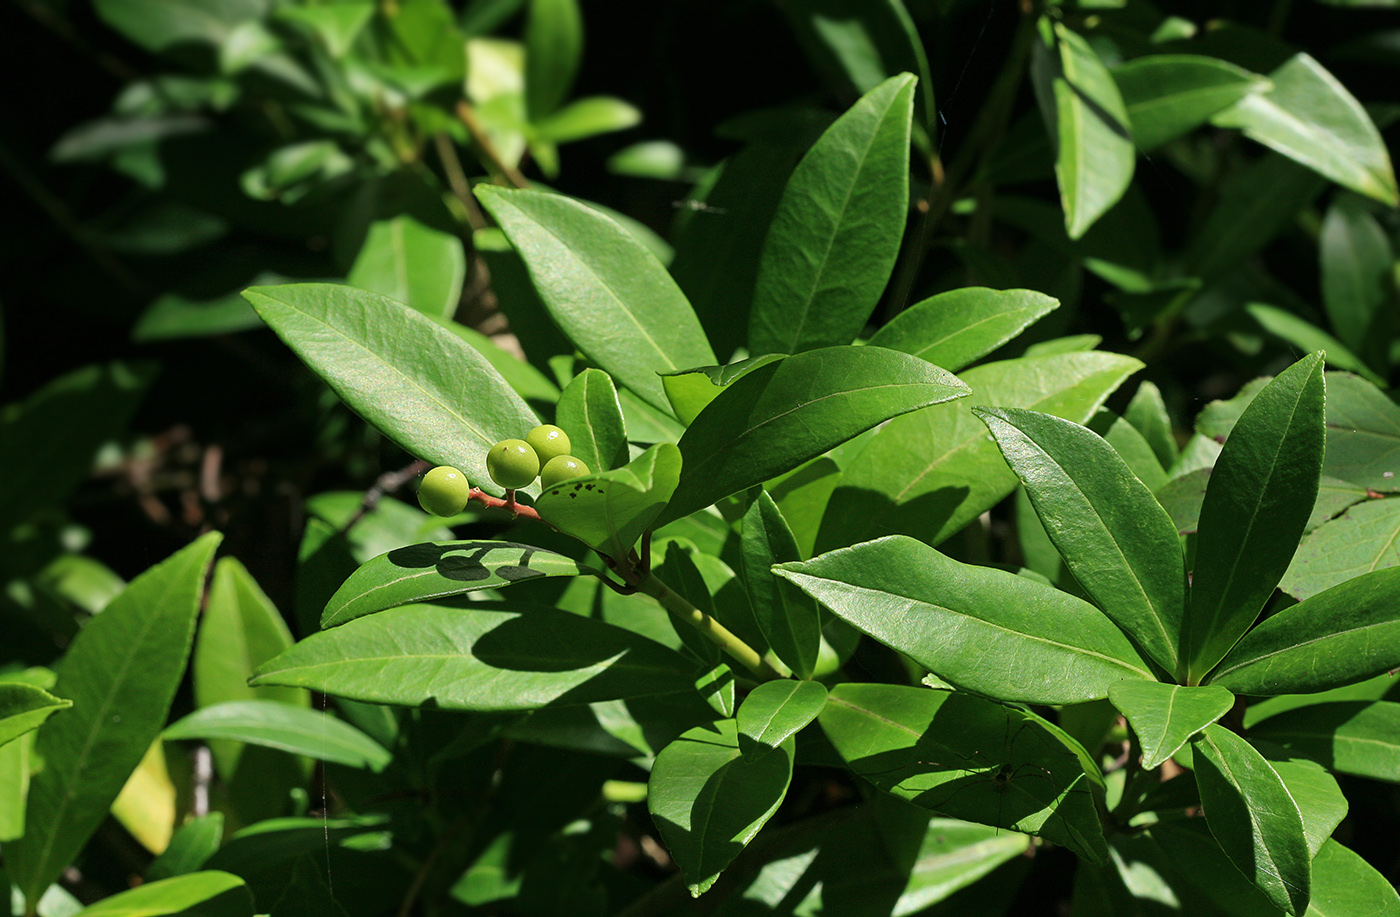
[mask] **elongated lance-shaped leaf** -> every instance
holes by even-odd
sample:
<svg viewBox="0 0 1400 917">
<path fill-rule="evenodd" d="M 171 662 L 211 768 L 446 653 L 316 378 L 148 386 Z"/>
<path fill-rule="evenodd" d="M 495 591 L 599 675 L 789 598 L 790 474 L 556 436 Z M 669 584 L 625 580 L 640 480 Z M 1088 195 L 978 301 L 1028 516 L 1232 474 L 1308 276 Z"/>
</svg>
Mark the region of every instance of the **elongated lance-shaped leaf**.
<svg viewBox="0 0 1400 917">
<path fill-rule="evenodd" d="M 39 731 L 35 749 L 46 766 L 32 777 L 28 798 L 26 835 L 5 846 L 6 869 L 32 909 L 45 889 L 73 859 L 102 821 L 112 803 L 161 730 L 171 702 L 183 676 L 192 642 L 204 579 L 222 535 L 211 532 L 134 579 L 126 589 L 82 629 L 59 664 L 54 693 L 72 700 L 74 707 Z"/>
<path fill-rule="evenodd" d="M 667 847 L 685 877 L 692 896 L 698 897 L 710 888 L 726 866 L 752 840 L 781 804 L 790 782 L 796 741 L 790 736 L 771 754 L 755 756 L 741 754 L 735 720 L 728 719 L 689 730 L 660 752 L 648 782 L 648 808 Z"/>
<path fill-rule="evenodd" d="M 1034 45 L 1035 63 L 1032 72 L 1041 109 L 1056 146 L 1056 172 L 1068 236 L 1077 240 L 1122 197 L 1132 179 L 1136 154 L 1123 101 L 1112 76 L 1085 39 L 1062 24 L 1041 19 L 1042 42 Z"/>
<path fill-rule="evenodd" d="M 252 891 L 241 877 L 228 872 L 204 870 L 144 884 L 108 897 L 82 910 L 83 917 L 157 917 L 161 915 L 208 914 L 224 917 L 238 917 L 255 914 Z"/>
<path fill-rule="evenodd" d="M 321 628 L 333 627 L 362 616 L 401 605 L 449 597 L 483 589 L 496 589 L 527 580 L 550 576 L 573 576 L 592 571 L 565 556 L 524 544 L 496 541 L 464 541 L 447 543 L 423 543 L 398 548 L 374 558 L 359 567 L 331 598 L 321 616 Z"/>
<path fill-rule="evenodd" d="M 473 484 L 493 493 L 503 492 L 490 479 L 484 459 L 491 446 L 503 439 L 516 438 L 539 422 L 535 414 L 484 357 L 458 336 L 415 310 L 380 295 L 332 284 L 296 284 L 248 289 L 244 295 L 267 324 L 354 411 L 411 454 L 434 464 L 456 466 Z M 536 494 L 536 485 L 525 489 Z"/>
<path fill-rule="evenodd" d="M 347 282 L 353 287 L 381 294 L 435 318 L 449 319 L 456 311 L 466 273 L 466 260 L 461 240 L 454 235 L 428 227 L 407 215 L 400 215 L 391 219 L 378 221 L 370 226 L 365 242 L 348 275 Z"/>
<path fill-rule="evenodd" d="M 199 739 L 221 739 L 250 743 L 359 768 L 368 767 L 377 772 L 390 762 L 392 754 L 360 730 L 323 712 L 273 701 L 248 700 L 227 702 L 202 708 L 182 718 L 165 729 L 163 736 L 166 740 Z"/>
<path fill-rule="evenodd" d="M 1110 686 L 1109 700 L 1127 719 L 1138 737 L 1142 753 L 1142 766 L 1146 769 L 1156 768 L 1173 755 L 1197 732 L 1217 720 L 1232 708 L 1234 697 L 1229 691 L 1215 686 L 1193 687 L 1140 680 L 1129 680 Z"/>
<path fill-rule="evenodd" d="M 579 67 L 584 38 L 582 17 L 577 0 L 530 0 L 525 36 L 526 54 L 525 79 L 526 112 L 530 122 L 537 122 L 554 111 L 568 97 Z"/>
<path fill-rule="evenodd" d="M 941 293 L 913 305 L 899 313 L 872 336 L 868 344 L 912 354 L 954 373 L 1009 341 L 1031 324 L 1059 306 L 1059 300 L 1031 290 L 998 290 L 976 287 L 969 287 Z"/>
<path fill-rule="evenodd" d="M 687 427 L 703 409 L 718 395 L 722 388 L 763 365 L 782 359 L 786 355 L 778 354 L 767 354 L 722 366 L 702 367 L 663 374 L 663 384 L 675 414 Z"/>
<path fill-rule="evenodd" d="M 1264 757 L 1239 736 L 1216 724 L 1208 725 L 1193 742 L 1196 775 L 1207 823 L 1226 856 L 1279 908 L 1296 917 L 1305 913 L 1310 895 L 1311 861 L 1300 811 L 1281 778 Z"/>
<path fill-rule="evenodd" d="M 914 357 L 882 348 L 845 346 L 811 351 L 761 366 L 726 387 L 696 418 L 679 442 L 685 464 L 679 486 L 657 525 L 686 516 L 728 495 L 778 476 L 890 418 L 968 394 L 969 388 L 948 372 Z"/>
<path fill-rule="evenodd" d="M 893 795 L 947 815 L 1035 834 L 1064 845 L 1094 864 L 1104 863 L 1108 854 L 1094 800 L 1102 788 L 1098 767 L 1078 743 L 1034 714 L 967 694 L 890 685 L 844 684 L 833 689 L 818 721 L 831 744 L 854 771 Z"/>
<path fill-rule="evenodd" d="M 1392 567 L 1354 578 L 1273 615 L 1244 636 L 1207 679 L 1236 693 L 1259 695 L 1318 692 L 1358 682 L 1400 666 L 1400 568 Z"/>
<path fill-rule="evenodd" d="M 1023 483 L 1045 530 L 1086 594 L 1167 672 L 1176 671 L 1181 616 L 1185 598 L 1185 572 L 1176 527 L 1154 496 L 1107 442 L 1080 425 L 1044 413 L 1008 408 L 974 408 L 974 412 L 986 423 L 1009 465 Z"/>
<path fill-rule="evenodd" d="M 853 626 L 920 663 L 941 678 L 961 688 L 1010 701 L 1041 703 L 1078 703 L 1107 697 L 1109 686 L 1125 679 L 1154 679 L 1150 667 L 1120 630 L 1093 605 L 1052 587 L 994 569 L 963 564 L 914 539 L 903 536 L 892 536 L 823 555 L 808 562 L 783 564 L 774 568 Z"/>
<path fill-rule="evenodd" d="M 622 561 L 644 531 L 657 525 L 656 520 L 677 488 L 682 472 L 681 453 L 673 443 L 660 443 L 648 449 L 627 465 L 615 470 L 568 480 L 552 487 L 540 495 L 535 507 L 550 524 L 608 556 Z"/>
<path fill-rule="evenodd" d="M 568 612 L 536 607 L 518 610 L 479 607 L 483 602 L 461 609 L 419 604 L 386 610 L 310 636 L 259 668 L 252 683 L 292 685 L 370 703 L 416 706 L 432 702 L 444 709 L 487 711 L 518 711 L 694 690 L 693 666 L 673 651 L 636 633 Z"/>
<path fill-rule="evenodd" d="M 1333 771 L 1400 784 L 1400 704 L 1392 701 L 1340 701 L 1321 703 L 1287 710 L 1258 722 L 1250 730 L 1250 736 L 1281 744 L 1322 764 Z"/>
<path fill-rule="evenodd" d="M 1329 206 L 1319 238 L 1323 301 L 1329 318 L 1338 337 L 1361 357 L 1374 361 L 1373 365 L 1383 369 L 1389 362 L 1388 348 L 1393 335 L 1384 321 L 1386 310 L 1395 300 L 1394 251 L 1388 236 L 1360 199 L 1342 194 Z"/>
<path fill-rule="evenodd" d="M 72 706 L 71 700 L 55 696 L 35 685 L 17 682 L 0 683 L 0 746 L 5 744 L 39 727 L 54 713 Z"/>
<path fill-rule="evenodd" d="M 1182 680 L 1195 685 L 1218 663 L 1252 624 L 1289 565 L 1306 525 L 1319 487 L 1325 434 L 1323 362 L 1320 351 L 1298 361 L 1263 388 L 1241 415 L 1214 466 L 1201 507 L 1195 569 L 1182 631 Z"/>
<path fill-rule="evenodd" d="M 688 301 L 657 258 L 613 219 L 562 195 L 522 190 L 508 191 L 481 184 L 475 190 L 484 208 L 495 218 L 525 263 L 533 286 L 556 323 L 590 360 L 649 404 L 665 412 L 670 410 L 658 374 L 718 362 Z"/>
<path fill-rule="evenodd" d="M 555 422 L 570 436 L 573 455 L 581 460 L 594 472 L 608 471 L 628 464 L 628 453 L 625 423 L 617 392 L 610 377 L 600 370 L 588 368 L 575 377 L 565 388 L 557 401 Z"/>
<path fill-rule="evenodd" d="M 909 155 L 914 76 L 903 74 L 889 78 L 864 96 L 820 137 L 794 170 L 772 221 L 760 261 L 749 328 L 749 349 L 754 354 L 802 352 L 816 348 L 850 343 L 862 331 L 887 283 L 899 251 L 908 205 Z"/>
<path fill-rule="evenodd" d="M 1268 80 L 1226 61 L 1200 55 L 1152 54 L 1130 61 L 1114 69 L 1112 74 L 1122 95 L 1135 144 L 1144 151 L 1149 151 L 1206 123 L 1211 116 L 1237 102 L 1249 93 L 1262 91 L 1272 86 Z"/>
<path fill-rule="evenodd" d="M 756 622 L 770 648 L 799 678 L 811 678 L 821 645 L 821 616 L 817 603 L 771 572 L 773 564 L 801 560 L 796 541 L 781 511 L 766 490 L 760 490 L 759 495 L 743 518 L 741 549 L 741 572 Z"/>
</svg>

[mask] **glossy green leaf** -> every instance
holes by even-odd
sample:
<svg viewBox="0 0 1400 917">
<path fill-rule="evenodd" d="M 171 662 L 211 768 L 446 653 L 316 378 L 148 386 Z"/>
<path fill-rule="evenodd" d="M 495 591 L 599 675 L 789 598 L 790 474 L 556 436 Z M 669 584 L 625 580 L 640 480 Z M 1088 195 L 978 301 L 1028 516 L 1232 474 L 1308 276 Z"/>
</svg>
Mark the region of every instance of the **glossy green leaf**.
<svg viewBox="0 0 1400 917">
<path fill-rule="evenodd" d="M 1268 80 L 1225 61 L 1201 55 L 1181 55 L 1155 54 L 1134 59 L 1114 69 L 1112 74 L 1122 95 L 1135 143 L 1142 150 L 1149 151 L 1206 123 L 1210 117 L 1236 103 L 1250 93 L 1262 91 L 1271 86 Z"/>
<path fill-rule="evenodd" d="M 673 411 L 683 424 L 689 425 L 702 410 L 709 405 L 724 387 L 759 367 L 784 358 L 779 354 L 768 354 L 721 366 L 704 367 L 663 374 L 662 381 Z"/>
<path fill-rule="evenodd" d="M 72 706 L 72 701 L 65 698 L 57 697 L 34 685 L 16 682 L 0 682 L 0 747 L 39 727 L 54 713 Z"/>
<path fill-rule="evenodd" d="M 327 283 L 250 288 L 245 294 L 259 314 L 300 358 L 326 381 L 348 406 L 412 455 L 436 465 L 450 465 L 463 471 L 474 485 L 493 493 L 502 492 L 490 479 L 484 462 L 487 451 L 499 440 L 518 437 L 538 423 L 537 416 L 475 349 L 421 313 L 377 294 Z"/>
<path fill-rule="evenodd" d="M 172 0 L 155 5 L 139 0 L 100 0 L 93 5 L 102 20 L 137 45 L 150 51 L 159 51 L 183 43 L 194 43 L 216 47 L 223 43 L 238 24 L 263 18 L 267 7 L 266 0 Z"/>
<path fill-rule="evenodd" d="M 1351 579 L 1276 613 L 1244 635 L 1209 677 L 1209 681 L 1241 694 L 1265 695 L 1315 692 L 1358 682 L 1400 666 L 1400 568 L 1388 568 Z"/>
<path fill-rule="evenodd" d="M 672 496 L 683 473 L 681 453 L 672 443 L 660 443 L 648 449 L 627 465 L 617 469 L 563 482 L 542 493 L 535 505 L 541 517 L 560 530 L 611 557 L 625 558 L 641 534 L 658 523 L 657 519 Z"/>
<path fill-rule="evenodd" d="M 674 540 L 653 545 L 652 561 L 655 575 L 686 600 L 706 618 L 716 618 L 716 608 L 712 589 L 701 572 L 697 562 L 702 560 L 702 555 L 689 543 Z M 697 628 L 671 618 L 672 627 L 682 644 L 705 665 L 715 667 L 711 674 L 719 672 L 720 648 Z M 721 699 L 715 688 L 721 682 L 709 680 L 702 675 L 700 692 L 713 704 Z M 749 626 L 746 632 L 739 633 L 740 638 L 761 653 L 763 649 L 750 617 L 746 622 Z M 727 717 L 733 715 L 732 709 L 726 712 L 721 709 L 721 714 Z M 733 681 L 731 672 L 729 681 L 731 691 Z M 717 709 L 727 705 L 718 702 Z"/>
<path fill-rule="evenodd" d="M 1323 468 L 1325 474 L 1356 484 L 1379 493 L 1390 493 L 1400 490 L 1400 472 L 1393 457 L 1400 449 L 1400 408 L 1376 386 L 1350 374 L 1332 373 L 1327 375 L 1327 437 Z"/>
<path fill-rule="evenodd" d="M 1300 812 L 1281 777 L 1249 743 L 1223 727 L 1211 724 L 1193 742 L 1195 771 L 1207 822 L 1226 856 L 1279 908 L 1294 916 L 1305 912 L 1310 894 L 1310 857 Z"/>
<path fill-rule="evenodd" d="M 227 872 L 209 870 L 198 872 L 147 883 L 104 899 L 80 911 L 81 917 L 158 917 L 181 914 L 208 914 L 223 917 L 252 916 L 255 912 L 252 892 L 241 877 Z"/>
<path fill-rule="evenodd" d="M 1234 427 L 1210 477 L 1201 511 L 1190 601 L 1182 628 L 1183 673 L 1189 683 L 1197 683 L 1219 662 L 1253 622 L 1288 567 L 1307 522 L 1318 489 L 1324 441 L 1322 355 L 1317 352 L 1294 364 L 1269 383 L 1250 403 Z"/>
<path fill-rule="evenodd" d="M 1317 527 L 1304 538 L 1279 587 L 1298 599 L 1306 599 L 1353 579 L 1375 571 L 1400 565 L 1400 501 L 1392 499 L 1366 500 L 1364 490 L 1359 496 L 1345 484 L 1339 494 L 1355 504 L 1339 517 Z"/>
<path fill-rule="evenodd" d="M 962 401 L 917 411 L 883 425 L 848 466 L 827 507 L 815 549 L 821 551 L 892 533 L 908 534 L 932 544 L 939 543 L 1009 494 L 1018 482 L 980 421 Z M 1119 384 L 1143 364 L 1129 357 L 1090 351 L 1001 361 L 967 369 L 961 377 L 975 394 L 976 403 L 1035 409 L 1081 423 L 1086 422 Z"/>
<path fill-rule="evenodd" d="M 1394 172 L 1383 138 L 1361 104 L 1333 75 L 1307 53 L 1298 53 L 1268 75 L 1274 86 L 1267 91 L 1248 95 L 1212 119 L 1217 126 L 1239 129 L 1253 139 L 1344 186 L 1389 205 L 1400 204 Z"/>
<path fill-rule="evenodd" d="M 634 106 L 618 98 L 610 96 L 593 96 L 572 101 L 537 121 L 534 126 L 537 136 L 541 139 L 556 143 L 567 143 L 610 132 L 624 130 L 641 123 L 642 113 Z"/>
<path fill-rule="evenodd" d="M 974 413 L 984 420 L 1007 461 L 1022 482 L 1047 533 L 1084 592 L 1112 620 L 1168 672 L 1176 671 L 1182 609 L 1185 599 L 1185 572 L 1175 525 L 1147 487 L 1130 470 L 1109 444 L 1082 426 L 1047 414 L 1027 410 L 974 408 Z"/>
<path fill-rule="evenodd" d="M 363 246 L 347 278 L 348 285 L 383 295 L 433 317 L 449 318 L 456 312 L 466 271 L 466 260 L 461 241 L 456 237 L 426 226 L 406 214 L 371 224 Z"/>
<path fill-rule="evenodd" d="M 1309 912 L 1320 917 L 1340 917 L 1351 914 L 1367 914 L 1376 917 L 1397 917 L 1400 913 L 1400 895 L 1389 880 L 1360 856 L 1336 841 L 1329 839 L 1318 853 L 1312 864 L 1313 881 Z"/>
<path fill-rule="evenodd" d="M 227 702 L 201 708 L 166 728 L 162 735 L 165 740 L 224 739 L 260 745 L 343 765 L 380 771 L 392 758 L 390 752 L 356 728 L 325 713 L 273 701 L 250 700 Z"/>
<path fill-rule="evenodd" d="M 1145 437 L 1129 421 L 1102 407 L 1085 427 L 1102 437 L 1125 464 L 1128 470 L 1152 492 L 1167 482 L 1167 475 Z"/>
<path fill-rule="evenodd" d="M 284 6 L 277 8 L 275 15 L 278 20 L 302 24 L 314 33 L 334 59 L 344 57 L 350 50 L 356 38 L 373 17 L 377 8 L 370 2 L 352 2 L 323 6 Z"/>
<path fill-rule="evenodd" d="M 206 573 L 221 536 L 211 532 L 139 576 L 100 614 L 86 624 L 59 663 L 55 693 L 72 700 L 74 707 L 39 731 L 35 751 L 46 763 L 29 785 L 26 836 L 5 846 L 6 869 L 32 908 L 45 889 L 74 858 L 105 817 L 108 809 L 163 727 L 169 706 L 185 672 Z"/>
<path fill-rule="evenodd" d="M 815 719 L 825 706 L 828 690 L 818 682 L 778 679 L 761 684 L 745 698 L 737 713 L 738 740 L 740 749 L 747 754 L 764 754 L 779 747 Z"/>
<path fill-rule="evenodd" d="M 218 850 L 223 838 L 225 817 L 222 812 L 215 811 L 203 816 L 191 818 L 176 829 L 166 850 L 151 863 L 145 874 L 146 881 L 154 881 L 195 872 Z"/>
<path fill-rule="evenodd" d="M 914 77 L 901 73 L 873 88 L 822 135 L 793 171 L 773 219 L 760 259 L 749 329 L 749 348 L 752 354 L 795 353 L 849 343 L 861 333 L 887 283 L 899 251 L 908 207 L 909 149 Z"/>
<path fill-rule="evenodd" d="M 1027 327 L 1060 305 L 1057 299 L 1031 290 L 996 290 L 979 287 L 968 287 L 941 293 L 915 304 L 900 312 L 872 336 L 868 343 L 914 355 L 951 371 L 956 372 L 1011 340 Z"/>
<path fill-rule="evenodd" d="M 569 95 L 580 64 L 584 38 L 582 16 L 577 0 L 530 0 L 525 35 L 525 89 L 527 115 L 533 122 L 554 111 Z"/>
<path fill-rule="evenodd" d="M 1173 432 L 1171 417 L 1167 412 L 1160 390 L 1151 381 L 1142 381 L 1122 417 L 1140 432 L 1151 447 L 1163 469 L 1170 468 L 1177 459 L 1178 447 Z"/>
<path fill-rule="evenodd" d="M 784 564 L 774 568 L 853 626 L 910 657 L 957 687 L 1006 700 L 1053 704 L 1082 702 L 1107 697 L 1109 685 L 1125 679 L 1153 679 L 1150 668 L 1118 628 L 1093 605 L 1057 589 L 992 568 L 962 564 L 909 537 L 893 536 L 820 556 L 808 562 Z"/>
<path fill-rule="evenodd" d="M 1178 751 L 1193 735 L 1228 712 L 1235 699 L 1229 692 L 1216 686 L 1192 687 L 1141 680 L 1129 680 L 1110 686 L 1108 698 L 1128 720 L 1138 738 L 1141 747 L 1143 768 L 1150 770 L 1159 766 Z"/>
<path fill-rule="evenodd" d="M 1394 271 L 1395 253 L 1385 232 L 1358 199 L 1342 194 L 1328 208 L 1319 238 L 1323 302 L 1335 333 L 1352 351 L 1364 357 L 1378 357 L 1377 365 L 1382 367 L 1390 362 L 1385 350 L 1394 335 L 1385 322 L 1385 315 L 1395 302 L 1396 282 Z"/>
<path fill-rule="evenodd" d="M 1283 781 L 1289 793 L 1299 808 L 1310 858 L 1316 856 L 1326 841 L 1347 815 L 1349 804 L 1335 777 L 1318 763 L 1277 745 L 1252 739 L 1250 744 L 1260 753 Z"/>
<path fill-rule="evenodd" d="M 772 479 L 892 417 L 966 395 L 969 388 L 954 376 L 922 360 L 882 348 L 864 347 L 833 347 L 800 354 L 759 367 L 726 387 L 691 425 L 679 442 L 685 462 L 681 483 L 660 522 L 680 518 L 750 486 Z"/>
<path fill-rule="evenodd" d="M 573 455 L 585 462 L 590 469 L 600 472 L 615 469 L 627 464 L 628 457 L 626 428 L 617 392 L 610 377 L 602 371 L 589 368 L 574 377 L 557 400 L 555 422 L 570 435 Z"/>
<path fill-rule="evenodd" d="M 590 571 L 564 555 L 527 545 L 500 541 L 463 541 L 446 543 L 421 543 L 394 549 L 361 565 L 329 600 L 321 616 L 321 628 L 334 627 L 361 616 L 397 606 L 460 595 L 483 589 L 496 589 L 520 582 L 551 576 L 574 576 Z"/>
<path fill-rule="evenodd" d="M 541 608 L 518 611 L 414 605 L 387 610 L 308 637 L 260 668 L 252 683 L 293 685 L 366 702 L 416 706 L 432 702 L 444 709 L 487 711 L 523 711 L 551 705 L 584 704 L 643 695 L 695 690 L 691 665 L 672 651 L 628 631 L 567 612 Z"/>
<path fill-rule="evenodd" d="M 1266 330 L 1302 351 L 1324 351 L 1327 364 L 1339 369 L 1357 373 L 1373 383 L 1383 385 L 1385 380 L 1368 368 L 1362 358 L 1331 335 L 1304 319 L 1286 310 L 1263 303 L 1247 303 L 1244 310 Z"/>
<path fill-rule="evenodd" d="M 689 303 L 658 260 L 616 222 L 581 203 L 562 196 L 533 191 L 506 191 L 481 184 L 476 190 L 483 207 L 493 215 L 524 261 L 534 287 L 556 323 L 591 361 L 655 408 L 668 409 L 658 373 L 717 363 Z"/>
<path fill-rule="evenodd" d="M 781 804 L 791 778 L 796 743 L 790 737 L 776 749 L 779 753 L 757 757 L 741 754 L 735 720 L 722 720 L 714 724 L 693 728 L 666 747 L 656 759 L 648 785 L 648 808 L 666 846 L 682 872 L 693 897 L 705 893 L 731 861 L 752 840 Z"/>
<path fill-rule="evenodd" d="M 794 589 L 771 572 L 773 564 L 802 560 L 797 543 L 780 510 L 766 490 L 761 490 L 743 519 L 741 549 L 744 584 L 757 626 L 775 655 L 799 678 L 810 678 L 814 670 L 821 644 L 821 618 L 819 608 L 813 600 Z"/>
<path fill-rule="evenodd" d="M 506 351 L 489 336 L 452 320 L 446 320 L 443 325 L 470 345 L 490 363 L 517 394 L 528 401 L 549 404 L 555 403 L 560 397 L 559 388 L 530 364 L 522 361 L 515 355 Z"/>
<path fill-rule="evenodd" d="M 818 721 L 827 737 L 852 770 L 886 792 L 947 815 L 1041 836 L 1066 846 L 1094 864 L 1107 860 L 1107 849 L 1094 802 L 1097 769 L 1065 736 L 1035 715 L 968 694 L 877 684 L 843 684 L 833 689 Z"/>
<path fill-rule="evenodd" d="M 1315 760 L 1334 771 L 1400 784 L 1400 703 L 1389 701 L 1341 701 L 1324 703 L 1290 709 L 1260 721 L 1251 728 L 1249 735 L 1280 744 Z"/>
<path fill-rule="evenodd" d="M 263 326 L 261 320 L 243 297 L 236 291 L 207 300 L 195 301 L 174 293 L 163 294 L 151 303 L 132 327 L 132 341 L 143 343 L 235 333 Z M 275 283 L 284 279 L 275 275 L 258 277 L 259 282 Z"/>
<path fill-rule="evenodd" d="M 1136 154 L 1129 128 L 1129 118 L 1117 85 L 1086 39 L 1063 25 L 1042 19 L 1042 41 L 1033 45 L 1036 58 L 1032 73 L 1047 126 L 1057 145 L 1055 167 L 1068 237 L 1078 239 L 1122 197 L 1132 179 Z"/>
</svg>

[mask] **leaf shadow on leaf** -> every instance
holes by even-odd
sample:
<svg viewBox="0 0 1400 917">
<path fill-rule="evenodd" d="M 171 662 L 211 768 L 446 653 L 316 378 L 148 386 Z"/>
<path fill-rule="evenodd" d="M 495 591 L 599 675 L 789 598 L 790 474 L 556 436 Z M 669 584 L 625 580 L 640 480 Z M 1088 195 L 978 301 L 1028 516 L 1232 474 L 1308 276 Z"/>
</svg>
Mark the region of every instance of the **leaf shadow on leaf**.
<svg viewBox="0 0 1400 917">
<path fill-rule="evenodd" d="M 1044 60 L 1052 77 L 1063 82 L 1096 118 L 1111 131 L 1130 143 L 1133 143 L 1132 133 L 1128 126 L 1106 109 L 1097 101 L 1072 81 L 1065 70 L 1061 57 L 1057 54 L 1045 55 Z"/>
<path fill-rule="evenodd" d="M 971 493 L 970 486 L 945 486 L 899 503 L 882 491 L 838 485 L 831 496 L 816 538 L 814 555 L 891 534 L 905 534 L 936 545 L 934 538 L 958 512 Z"/>
<path fill-rule="evenodd" d="M 482 542 L 468 546 L 460 545 L 444 546 L 428 543 L 407 546 L 388 552 L 388 559 L 397 566 L 418 569 L 433 566 L 439 575 L 455 581 L 470 582 L 488 579 L 493 575 L 512 583 L 542 577 L 546 574 L 528 567 L 533 549 L 525 548 L 518 562 L 491 568 L 482 563 L 482 557 L 501 547 L 500 542 Z"/>
</svg>

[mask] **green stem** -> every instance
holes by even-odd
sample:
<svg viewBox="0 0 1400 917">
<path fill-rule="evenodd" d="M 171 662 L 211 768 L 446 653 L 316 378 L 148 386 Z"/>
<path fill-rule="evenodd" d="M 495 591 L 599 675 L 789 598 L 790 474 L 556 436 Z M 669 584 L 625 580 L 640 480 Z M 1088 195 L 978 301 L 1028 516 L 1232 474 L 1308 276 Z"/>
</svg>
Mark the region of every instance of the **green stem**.
<svg viewBox="0 0 1400 917">
<path fill-rule="evenodd" d="M 635 584 L 639 590 L 655 599 L 675 618 L 694 628 L 761 679 L 771 679 L 781 677 L 762 657 L 758 652 L 707 614 L 694 606 L 649 572 L 641 575 Z"/>
</svg>

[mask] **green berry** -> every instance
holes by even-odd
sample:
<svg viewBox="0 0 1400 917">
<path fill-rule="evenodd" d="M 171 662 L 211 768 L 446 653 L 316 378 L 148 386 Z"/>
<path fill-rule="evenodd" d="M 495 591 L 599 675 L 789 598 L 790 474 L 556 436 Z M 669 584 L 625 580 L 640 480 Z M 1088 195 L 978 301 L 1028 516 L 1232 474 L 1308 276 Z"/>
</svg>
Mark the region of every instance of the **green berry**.
<svg viewBox="0 0 1400 917">
<path fill-rule="evenodd" d="M 490 449 L 487 455 L 487 469 L 492 479 L 499 485 L 508 489 L 514 489 L 527 486 L 534 481 L 540 470 L 540 461 L 536 452 L 525 440 L 510 439 L 499 442 Z"/>
<path fill-rule="evenodd" d="M 571 455 L 559 455 L 549 460 L 541 471 L 541 479 L 542 487 L 547 489 L 555 485 L 574 478 L 585 476 L 591 473 L 587 465 L 582 461 Z"/>
<path fill-rule="evenodd" d="M 418 492 L 418 501 L 424 510 L 437 516 L 452 516 L 461 512 L 467 505 L 471 488 L 468 478 L 457 469 L 449 466 L 437 466 L 428 471 L 421 481 Z"/>
<path fill-rule="evenodd" d="M 549 424 L 545 424 L 536 427 L 527 434 L 525 441 L 534 449 L 542 465 L 546 465 L 556 457 L 569 454 L 572 448 L 569 436 L 559 427 Z"/>
</svg>

